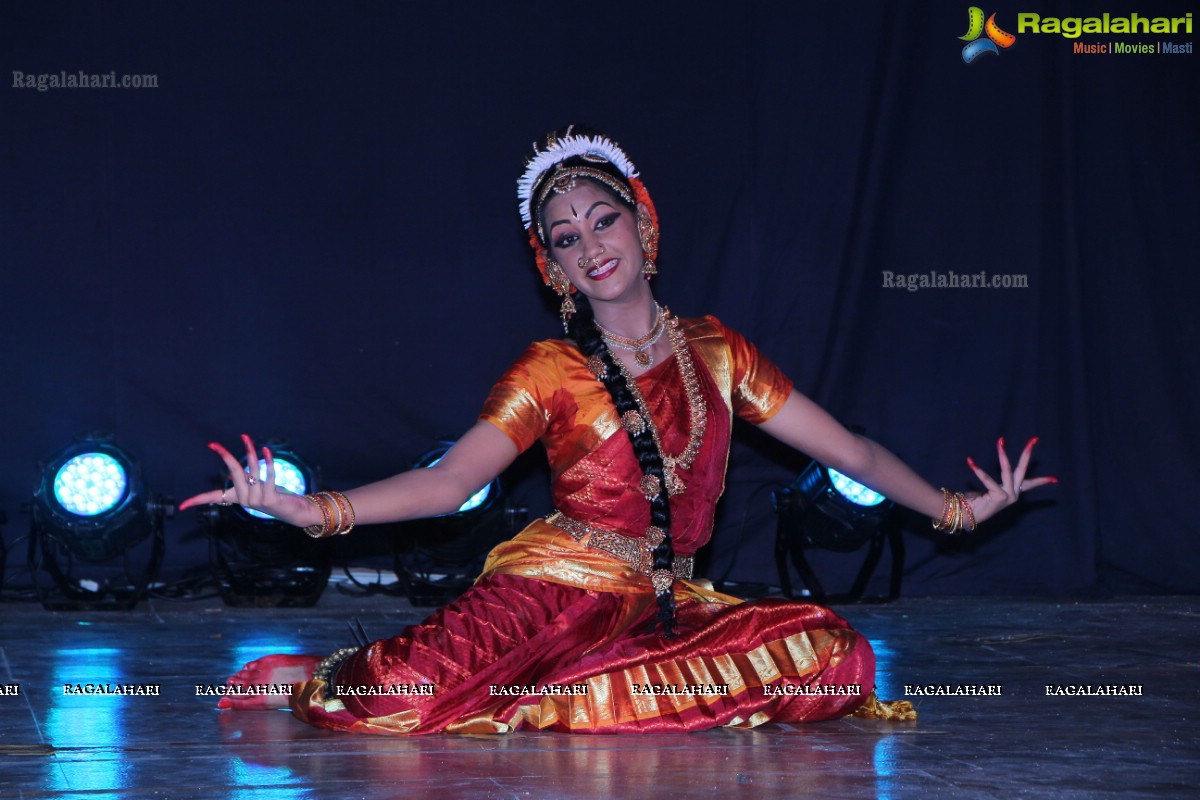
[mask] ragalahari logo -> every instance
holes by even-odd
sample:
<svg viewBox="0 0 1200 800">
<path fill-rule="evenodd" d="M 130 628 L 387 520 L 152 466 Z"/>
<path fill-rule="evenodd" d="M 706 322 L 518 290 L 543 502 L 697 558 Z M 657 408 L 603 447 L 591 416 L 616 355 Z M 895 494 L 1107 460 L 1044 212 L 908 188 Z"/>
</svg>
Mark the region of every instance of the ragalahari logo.
<svg viewBox="0 0 1200 800">
<path fill-rule="evenodd" d="M 1015 43 L 1017 37 L 1000 29 L 996 22 L 994 13 L 984 21 L 984 13 L 981 8 L 973 6 L 968 9 L 968 33 L 958 38 L 969 43 L 963 48 L 962 56 L 965 63 L 969 64 L 985 53 L 999 55 L 999 48 L 1007 49 Z M 987 38 L 979 38 L 985 33 Z"/>
</svg>

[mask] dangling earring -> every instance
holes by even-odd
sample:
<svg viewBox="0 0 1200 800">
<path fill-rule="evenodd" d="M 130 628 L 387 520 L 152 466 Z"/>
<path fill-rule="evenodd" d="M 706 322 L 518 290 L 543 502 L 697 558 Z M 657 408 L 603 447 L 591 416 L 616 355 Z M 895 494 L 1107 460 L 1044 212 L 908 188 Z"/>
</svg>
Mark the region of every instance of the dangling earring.
<svg viewBox="0 0 1200 800">
<path fill-rule="evenodd" d="M 564 331 L 566 331 L 570 317 L 577 311 L 571 295 L 571 285 L 562 266 L 552 259 L 547 258 L 546 262 L 547 270 L 547 278 L 550 286 L 562 299 L 560 310 L 560 316 L 563 323 Z"/>
<path fill-rule="evenodd" d="M 654 261 L 657 256 L 659 233 L 648 214 L 640 213 L 638 217 L 638 229 L 645 260 L 642 267 L 642 272 L 645 279 L 650 280 L 651 276 L 657 274 L 657 268 Z"/>
</svg>

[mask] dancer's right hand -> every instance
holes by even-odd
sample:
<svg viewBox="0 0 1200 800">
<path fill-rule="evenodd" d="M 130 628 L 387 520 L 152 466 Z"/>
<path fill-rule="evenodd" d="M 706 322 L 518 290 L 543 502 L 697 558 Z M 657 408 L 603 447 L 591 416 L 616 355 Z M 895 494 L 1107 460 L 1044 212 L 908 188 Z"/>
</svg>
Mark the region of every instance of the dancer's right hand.
<svg viewBox="0 0 1200 800">
<path fill-rule="evenodd" d="M 205 492 L 186 499 L 179 506 L 179 510 L 205 504 L 227 505 L 236 503 L 246 508 L 262 512 L 282 521 L 302 527 L 323 523 L 321 510 L 306 498 L 276 486 L 273 456 L 269 448 L 262 447 L 262 456 L 266 464 L 266 475 L 264 480 L 258 480 L 258 457 L 254 443 L 248 435 L 243 434 L 242 438 L 251 472 L 246 470 L 228 450 L 218 443 L 210 443 L 209 447 L 220 456 L 229 471 L 230 488 Z"/>
</svg>

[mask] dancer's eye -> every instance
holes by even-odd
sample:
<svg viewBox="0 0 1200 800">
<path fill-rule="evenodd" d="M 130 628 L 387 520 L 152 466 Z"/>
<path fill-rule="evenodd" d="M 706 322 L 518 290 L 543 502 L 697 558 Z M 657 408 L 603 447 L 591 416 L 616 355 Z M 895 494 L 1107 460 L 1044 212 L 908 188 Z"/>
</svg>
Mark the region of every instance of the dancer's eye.
<svg viewBox="0 0 1200 800">
<path fill-rule="evenodd" d="M 600 230 L 610 227 L 620 218 L 620 212 L 615 212 L 604 216 L 599 219 L 596 224 L 595 229 Z"/>
</svg>

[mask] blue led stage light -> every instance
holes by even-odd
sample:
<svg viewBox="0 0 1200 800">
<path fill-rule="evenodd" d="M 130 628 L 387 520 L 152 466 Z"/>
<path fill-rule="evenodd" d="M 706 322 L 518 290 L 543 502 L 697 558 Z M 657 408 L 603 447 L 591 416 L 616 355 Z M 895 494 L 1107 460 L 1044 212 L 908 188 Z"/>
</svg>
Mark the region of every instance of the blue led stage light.
<svg viewBox="0 0 1200 800">
<path fill-rule="evenodd" d="M 793 597 L 789 560 L 793 563 L 805 587 L 805 594 L 816 599 L 862 600 L 869 580 L 878 565 L 885 543 L 891 548 L 891 571 L 889 593 L 885 599 L 893 599 L 899 594 L 904 555 L 903 542 L 894 510 L 894 504 L 883 495 L 832 468 L 813 460 L 788 487 L 773 493 L 773 502 L 777 513 L 776 558 L 781 588 L 786 596 Z M 849 594 L 828 596 L 804 554 L 807 548 L 851 553 L 865 545 L 870 546 Z"/>
<path fill-rule="evenodd" d="M 63 508 L 69 512 L 80 516 L 91 517 L 110 511 L 125 497 L 128 481 L 127 470 L 118 459 L 105 452 L 88 452 L 73 457 L 60 468 L 53 479 L 54 497 Z"/>
<path fill-rule="evenodd" d="M 238 607 L 301 607 L 315 605 L 327 585 L 331 570 L 329 541 L 311 539 L 297 528 L 259 511 L 233 504 L 228 506 L 215 505 L 201 509 L 200 515 L 208 530 L 210 542 L 210 569 L 225 604 Z M 273 454 L 276 487 L 301 496 L 318 490 L 317 470 L 282 440 L 265 441 Z M 252 467 L 243 458 L 243 470 L 254 471 L 259 481 L 267 478 L 266 461 L 260 458 Z"/>
<path fill-rule="evenodd" d="M 162 522 L 174 509 L 147 490 L 138 463 L 106 434 L 91 434 L 82 437 L 41 465 L 32 503 L 33 531 L 30 542 L 30 566 L 40 599 L 49 608 L 130 608 L 141 598 L 158 571 L 164 549 Z M 143 569 L 133 570 L 131 552 L 151 538 Z M 42 572 L 51 574 L 56 590 L 42 584 Z"/>
<path fill-rule="evenodd" d="M 827 468 L 828 474 L 833 487 L 844 497 L 856 505 L 867 507 L 876 506 L 886 501 L 886 497 L 859 483 L 832 468 Z"/>
<path fill-rule="evenodd" d="M 497 544 L 510 536 L 523 525 L 527 514 L 525 509 L 512 507 L 505 496 L 501 482 L 498 478 L 478 490 L 463 502 L 457 510 L 438 517 L 404 523 L 396 539 L 395 570 L 401 589 L 415 606 L 441 605 L 457 597 L 476 577 L 487 553 Z M 413 468 L 427 468 L 438 464 L 455 443 L 442 440 L 420 457 Z"/>
</svg>

